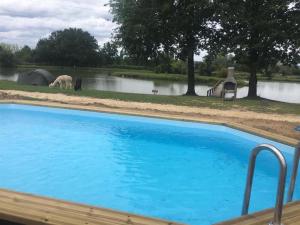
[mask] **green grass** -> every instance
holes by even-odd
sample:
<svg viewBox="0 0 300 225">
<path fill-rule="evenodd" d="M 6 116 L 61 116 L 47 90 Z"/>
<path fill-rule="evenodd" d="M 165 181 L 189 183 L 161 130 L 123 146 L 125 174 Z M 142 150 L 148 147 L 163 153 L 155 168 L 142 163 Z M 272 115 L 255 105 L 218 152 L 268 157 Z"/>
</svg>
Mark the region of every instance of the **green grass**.
<svg viewBox="0 0 300 225">
<path fill-rule="evenodd" d="M 273 82 L 271 81 L 282 82 L 300 82 L 300 76 L 298 75 L 289 75 L 283 76 L 280 74 L 273 74 L 272 77 L 268 77 L 260 73 L 258 73 L 257 76 L 258 80 L 261 81 L 268 81 Z M 245 72 L 241 72 L 237 71 L 235 74 L 235 78 L 239 80 L 248 80 L 249 78 L 249 74 Z"/>
<path fill-rule="evenodd" d="M 218 109 L 231 109 L 233 108 L 243 110 L 248 110 L 257 112 L 274 113 L 280 113 L 285 114 L 287 113 L 300 115 L 300 104 L 283 103 L 269 100 L 261 99 L 238 99 L 234 101 L 223 101 L 222 99 L 213 97 L 185 96 L 166 96 L 154 95 L 138 94 L 124 93 L 104 91 L 90 90 L 84 90 L 77 92 L 70 90 L 62 90 L 58 88 L 51 88 L 39 86 L 34 86 L 20 85 L 14 82 L 6 81 L 0 81 L 0 90 L 20 90 L 34 92 L 57 93 L 63 93 L 67 95 L 84 96 L 92 97 L 96 98 L 113 99 L 117 99 L 125 101 L 146 102 L 153 103 L 178 105 L 198 107 L 206 107 Z"/>
</svg>

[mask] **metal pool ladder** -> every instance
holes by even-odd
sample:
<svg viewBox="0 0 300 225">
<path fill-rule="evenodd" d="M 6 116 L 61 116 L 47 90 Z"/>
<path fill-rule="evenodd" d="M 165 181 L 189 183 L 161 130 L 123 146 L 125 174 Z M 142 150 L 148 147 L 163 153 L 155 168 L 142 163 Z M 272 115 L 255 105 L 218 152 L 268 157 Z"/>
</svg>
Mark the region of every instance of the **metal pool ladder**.
<svg viewBox="0 0 300 225">
<path fill-rule="evenodd" d="M 293 163 L 293 168 L 291 178 L 289 189 L 288 193 L 287 202 L 291 202 L 293 198 L 294 191 L 297 175 L 299 163 L 300 157 L 300 142 L 299 142 L 295 149 Z"/>
<path fill-rule="evenodd" d="M 284 157 L 280 151 L 275 147 L 271 145 L 267 144 L 262 144 L 253 149 L 250 157 L 247 177 L 247 181 L 244 196 L 243 206 L 242 211 L 242 215 L 247 215 L 248 213 L 249 205 L 251 194 L 253 179 L 253 177 L 255 166 L 257 156 L 261 151 L 265 150 L 270 152 L 275 155 L 279 162 L 280 166 L 280 171 L 278 185 L 277 190 L 276 203 L 274 213 L 273 221 L 270 222 L 269 225 L 281 225 L 281 220 L 283 205 L 285 185 L 287 167 L 285 158 Z"/>
</svg>

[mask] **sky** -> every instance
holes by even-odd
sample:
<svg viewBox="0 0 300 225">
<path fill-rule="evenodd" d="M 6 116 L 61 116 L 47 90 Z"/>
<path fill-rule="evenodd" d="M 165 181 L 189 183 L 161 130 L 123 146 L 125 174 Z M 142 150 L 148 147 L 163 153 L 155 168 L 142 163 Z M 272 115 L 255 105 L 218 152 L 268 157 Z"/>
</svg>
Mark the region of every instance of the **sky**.
<svg viewBox="0 0 300 225">
<path fill-rule="evenodd" d="M 112 16 L 109 11 L 109 7 L 104 5 L 109 2 L 107 0 L 0 0 L 0 42 L 15 44 L 21 47 L 28 44 L 31 47 L 35 47 L 39 39 L 44 38 L 49 36 L 51 32 L 71 27 L 81 28 L 95 37 L 100 45 L 110 40 L 113 30 L 116 26 L 112 21 Z"/>
<path fill-rule="evenodd" d="M 109 0 L 0 0 L 0 43 L 7 43 L 17 45 L 20 47 L 27 45 L 34 49 L 39 39 L 50 36 L 51 32 L 71 27 L 76 28 L 80 28 L 88 32 L 97 39 L 99 46 L 111 39 L 112 31 L 116 28 L 116 24 L 112 22 L 112 16 L 109 10 L 109 6 L 105 6 Z M 195 60 L 200 61 L 205 53 L 204 51 L 200 56 L 195 56 Z"/>
</svg>

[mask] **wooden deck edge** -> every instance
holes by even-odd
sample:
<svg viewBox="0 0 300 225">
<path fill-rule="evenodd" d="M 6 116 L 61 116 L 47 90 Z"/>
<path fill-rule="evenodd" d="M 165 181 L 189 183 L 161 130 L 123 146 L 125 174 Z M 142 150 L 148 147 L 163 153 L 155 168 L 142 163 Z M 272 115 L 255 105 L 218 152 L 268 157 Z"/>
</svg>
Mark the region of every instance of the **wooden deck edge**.
<svg viewBox="0 0 300 225">
<path fill-rule="evenodd" d="M 77 203 L 45 197 L 38 196 L 31 194 L 23 193 L 4 189 L 0 189 L 0 219 L 6 220 L 12 222 L 31 225 L 53 224 L 58 225 L 78 225 L 82 224 L 89 225 L 184 225 L 179 223 L 128 213 L 117 211 L 115 210 L 98 207 Z"/>
<path fill-rule="evenodd" d="M 266 225 L 273 220 L 274 212 L 274 208 L 270 208 L 247 215 L 235 218 L 225 221 L 220 222 L 213 225 Z M 285 224 L 290 220 L 295 217 L 299 217 L 297 225 L 300 224 L 300 201 L 295 201 L 285 205 L 283 209 L 282 219 L 282 223 Z M 296 223 L 291 223 L 294 224 Z"/>
<path fill-rule="evenodd" d="M 120 114 L 149 117 L 156 118 L 160 118 L 172 120 L 178 120 L 194 122 L 199 122 L 213 124 L 221 125 L 236 129 L 256 135 L 258 135 L 275 141 L 295 147 L 300 142 L 296 139 L 287 137 L 281 134 L 276 134 L 261 129 L 250 127 L 246 125 L 240 124 L 234 122 L 222 121 L 222 119 L 217 120 L 211 119 L 196 118 L 188 115 L 175 115 L 171 113 L 165 112 L 156 112 L 147 113 L 147 111 L 135 110 L 131 109 L 115 108 L 111 108 L 98 106 L 84 105 L 78 105 L 53 102 L 37 100 L 36 101 L 30 100 L 22 100 L 15 99 L 11 100 L 0 100 L 0 103 L 5 104 L 21 104 L 39 106 L 60 108 L 69 109 L 74 109 L 87 111 L 100 112 Z"/>
</svg>

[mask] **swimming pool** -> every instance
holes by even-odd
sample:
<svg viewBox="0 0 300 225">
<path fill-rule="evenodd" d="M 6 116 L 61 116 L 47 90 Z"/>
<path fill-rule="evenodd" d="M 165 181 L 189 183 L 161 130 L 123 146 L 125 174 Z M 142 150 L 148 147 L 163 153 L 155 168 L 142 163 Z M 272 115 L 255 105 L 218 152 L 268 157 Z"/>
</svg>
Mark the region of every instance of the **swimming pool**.
<svg viewBox="0 0 300 225">
<path fill-rule="evenodd" d="M 292 160 L 293 148 L 273 141 L 224 126 L 207 124 L 122 115 L 11 104 L 0 104 L 0 187 L 45 196 L 52 197 L 109 208 L 196 225 L 206 225 L 232 218 L 240 215 L 245 185 L 249 154 L 253 147 L 262 143 L 271 143 L 283 152 L 290 167 Z M 276 190 L 278 168 L 277 161 L 265 151 L 258 157 L 250 208 L 251 212 L 274 206 Z M 295 194 L 296 200 L 299 196 L 299 192 Z"/>
</svg>

